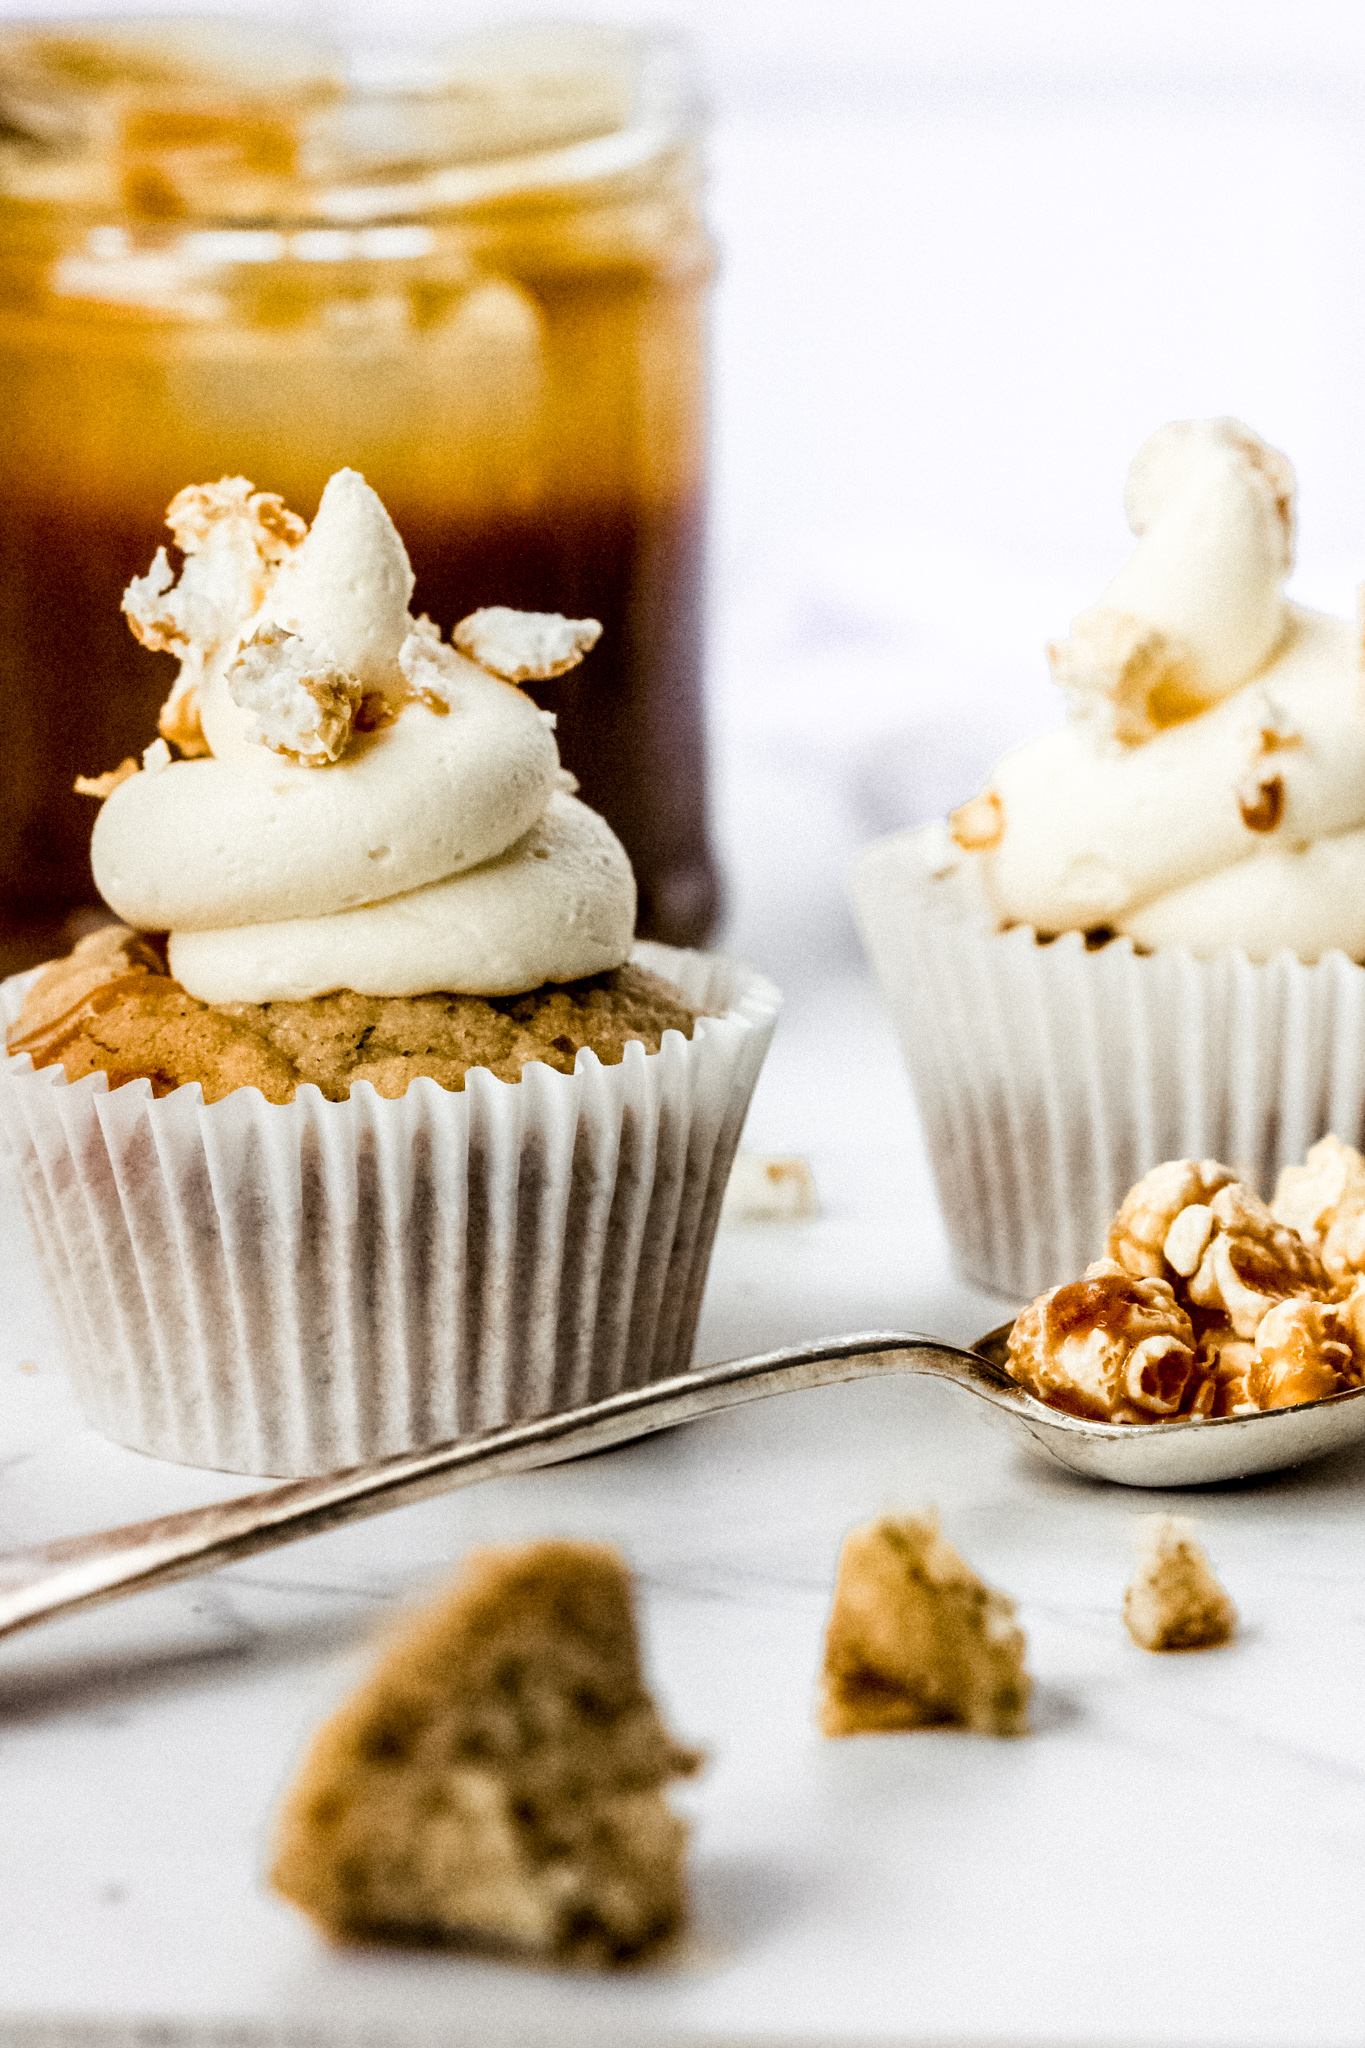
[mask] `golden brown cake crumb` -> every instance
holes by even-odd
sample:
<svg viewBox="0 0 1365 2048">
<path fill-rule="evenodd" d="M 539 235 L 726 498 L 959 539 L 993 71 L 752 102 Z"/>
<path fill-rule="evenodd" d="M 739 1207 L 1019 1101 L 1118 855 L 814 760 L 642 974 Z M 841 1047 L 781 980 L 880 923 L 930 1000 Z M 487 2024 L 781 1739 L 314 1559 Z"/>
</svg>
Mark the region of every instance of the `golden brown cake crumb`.
<svg viewBox="0 0 1365 2048">
<path fill-rule="evenodd" d="M 1214 1575 L 1187 1522 L 1177 1517 L 1147 1517 L 1139 1535 L 1139 1567 L 1124 1596 L 1123 1615 L 1130 1636 L 1138 1646 L 1153 1652 L 1219 1646 L 1232 1638 L 1237 1624 L 1236 1608 Z"/>
<path fill-rule="evenodd" d="M 612 1549 L 587 1542 L 545 1541 L 471 1553 L 453 1590 L 410 1621 L 361 1690 L 320 1729 L 281 1810 L 271 1879 L 276 1889 L 336 1937 L 491 1941 L 544 1957 L 600 1966 L 632 1960 L 675 1933 L 685 1920 L 685 1823 L 667 1806 L 662 1787 L 697 1768 L 701 1758 L 669 1736 L 642 1682 L 628 1571 Z"/>
<path fill-rule="evenodd" d="M 1006 1737 L 1026 1733 L 1030 1679 L 1024 1668 L 1025 1636 L 1014 1620 L 1014 1602 L 982 1582 L 940 1533 L 936 1514 L 886 1518 L 852 1532 L 844 1543 L 826 1640 L 818 1723 L 827 1736 L 909 1729 L 948 1724 Z"/>
<path fill-rule="evenodd" d="M 346 991 L 298 1002 L 210 1005 L 195 1000 L 170 977 L 156 944 L 117 925 L 84 940 L 68 959 L 54 963 L 31 989 L 7 1041 L 11 1053 L 28 1052 L 37 1067 L 61 1062 L 70 1081 L 103 1069 L 113 1085 L 143 1075 L 158 1095 L 197 1081 L 209 1103 L 245 1086 L 257 1086 L 270 1102 L 290 1102 L 298 1086 L 312 1082 L 331 1100 L 345 1100 L 354 1081 L 370 1081 L 382 1096 L 399 1097 L 419 1075 L 457 1092 L 474 1066 L 513 1082 L 529 1060 L 571 1073 L 578 1049 L 589 1047 L 605 1065 L 619 1062 L 631 1038 L 657 1052 L 665 1029 L 677 1029 L 690 1039 L 697 1016 L 670 982 L 632 964 L 584 980 L 503 998 L 444 993 L 399 998 L 369 997 Z"/>
</svg>

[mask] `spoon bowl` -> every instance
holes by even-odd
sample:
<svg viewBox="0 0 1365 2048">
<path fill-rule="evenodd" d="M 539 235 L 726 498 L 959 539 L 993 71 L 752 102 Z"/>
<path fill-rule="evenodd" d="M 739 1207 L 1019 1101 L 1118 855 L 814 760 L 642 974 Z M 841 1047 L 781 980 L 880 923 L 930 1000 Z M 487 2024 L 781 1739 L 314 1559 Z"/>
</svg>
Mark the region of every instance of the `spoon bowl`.
<svg viewBox="0 0 1365 2048">
<path fill-rule="evenodd" d="M 473 1438 L 397 1455 L 343 1472 L 283 1482 L 260 1492 L 131 1525 L 0 1554 L 0 1636 L 143 1589 L 197 1575 L 327 1530 L 486 1479 L 520 1473 L 616 1446 L 672 1426 L 780 1393 L 899 1371 L 945 1379 L 984 1401 L 993 1420 L 1024 1446 L 1083 1476 L 1141 1488 L 1181 1488 L 1265 1474 L 1365 1442 L 1365 1388 L 1306 1405 L 1243 1416 L 1134 1425 L 1087 1421 L 1047 1406 L 1023 1389 L 1005 1369 L 1008 1323 L 966 1350 L 912 1333 L 871 1331 L 727 1362 Z"/>
</svg>

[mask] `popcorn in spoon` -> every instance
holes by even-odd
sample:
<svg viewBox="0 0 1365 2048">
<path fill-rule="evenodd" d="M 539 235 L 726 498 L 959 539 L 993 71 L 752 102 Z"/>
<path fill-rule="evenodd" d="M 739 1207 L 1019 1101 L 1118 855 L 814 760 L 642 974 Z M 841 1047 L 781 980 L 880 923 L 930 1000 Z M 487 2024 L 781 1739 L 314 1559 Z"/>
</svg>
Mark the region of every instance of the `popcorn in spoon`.
<svg viewBox="0 0 1365 2048">
<path fill-rule="evenodd" d="M 1036 1300 L 1018 1316 L 1009 1341 L 1009 1367 L 1022 1386 L 1058 1408 L 1096 1420 L 1133 1422 L 1252 1413 L 1321 1399 L 1365 1385 L 1365 1280 L 1343 1266 L 1333 1271 L 1313 1243 L 1215 1161 L 1174 1160 L 1155 1167 L 1128 1193 L 1109 1232 L 1110 1257 Z M 1365 1235 L 1365 1208 L 1353 1207 L 1365 1163 L 1332 1138 L 1315 1147 L 1307 1167 L 1282 1180 L 1282 1215 L 1295 1215 L 1327 1246 L 1337 1228 Z"/>
<path fill-rule="evenodd" d="M 1206 1204 L 1214 1193 L 1237 1178 L 1233 1171 L 1216 1161 L 1175 1160 L 1159 1164 L 1137 1182 L 1124 1199 L 1108 1234 L 1106 1255 L 1136 1277 L 1170 1278 L 1171 1264 L 1165 1253 L 1166 1238 L 1189 1206 Z"/>
<path fill-rule="evenodd" d="M 494 676 L 513 683 L 554 678 L 575 667 L 601 636 L 602 628 L 596 619 L 571 620 L 562 615 L 519 611 L 500 606 L 478 610 L 457 624 L 451 637 L 454 646 Z"/>
<path fill-rule="evenodd" d="M 1218 1191 L 1207 1205 L 1191 1205 L 1166 1239 L 1180 1254 L 1175 1269 L 1187 1278 L 1188 1298 L 1198 1308 L 1222 1313 L 1238 1337 L 1256 1339 L 1262 1319 L 1276 1303 L 1298 1296 L 1330 1297 L 1335 1291 L 1319 1258 L 1296 1232 L 1276 1222 L 1269 1208 L 1241 1183 L 1233 1182 Z"/>
<path fill-rule="evenodd" d="M 1142 1518 L 1138 1537 L 1139 1565 L 1123 1599 L 1123 1621 L 1137 1646 L 1154 1652 L 1213 1647 L 1226 1643 L 1236 1631 L 1237 1611 L 1211 1568 L 1187 1521 L 1167 1515 Z"/>
<path fill-rule="evenodd" d="M 145 576 L 131 580 L 121 602 L 135 636 L 150 649 L 177 654 L 181 670 L 159 717 L 160 734 L 189 755 L 206 753 L 195 696 L 207 670 L 264 599 L 283 560 L 305 539 L 306 526 L 275 494 L 259 493 L 241 476 L 184 488 L 172 501 L 165 519 L 185 559 L 178 582 L 162 546 Z"/>
<path fill-rule="evenodd" d="M 1274 1217 L 1295 1230 L 1320 1254 L 1330 1277 L 1342 1283 L 1365 1270 L 1365 1157 L 1330 1133 L 1310 1148 L 1303 1166 L 1282 1169 L 1271 1206 Z"/>
<path fill-rule="evenodd" d="M 1120 745 L 1136 745 L 1210 706 L 1256 675 L 1284 637 L 1289 617 L 1283 586 L 1294 561 L 1294 475 L 1289 461 L 1236 419 L 1174 421 L 1149 438 L 1130 467 L 1124 505 L 1139 545 L 1096 604 L 1077 616 L 1066 639 L 1048 645 L 1053 678 L 1066 693 L 1073 717 L 1091 723 Z"/>
<path fill-rule="evenodd" d="M 246 737 L 304 766 L 321 767 L 339 760 L 349 742 L 363 695 L 359 680 L 341 668 L 326 648 L 311 648 L 298 636 L 270 626 L 258 629 L 227 673 L 228 688 L 235 703 L 254 715 Z"/>
<path fill-rule="evenodd" d="M 1078 1415 L 1098 1420 L 1157 1421 L 1189 1407 L 1201 1390 L 1192 1324 L 1166 1280 L 1134 1277 L 1113 1260 L 1094 1261 L 1080 1281 L 1065 1283 L 1038 1298 L 1018 1316 L 1009 1339 L 1008 1362 L 1012 1375 L 1040 1399 Z"/>
</svg>

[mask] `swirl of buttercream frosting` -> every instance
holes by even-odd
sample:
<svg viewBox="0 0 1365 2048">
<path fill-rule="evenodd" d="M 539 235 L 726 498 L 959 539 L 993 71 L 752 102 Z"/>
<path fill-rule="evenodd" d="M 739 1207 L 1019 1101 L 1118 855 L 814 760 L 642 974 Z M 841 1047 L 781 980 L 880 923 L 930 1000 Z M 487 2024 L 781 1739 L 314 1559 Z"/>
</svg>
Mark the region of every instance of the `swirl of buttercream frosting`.
<svg viewBox="0 0 1365 2048">
<path fill-rule="evenodd" d="M 603 971 L 624 961 L 633 938 L 635 891 L 628 858 L 603 820 L 565 795 L 551 721 L 522 691 L 441 643 L 433 628 L 407 613 L 413 581 L 405 550 L 381 502 L 356 473 L 342 471 L 329 483 L 311 531 L 284 558 L 255 607 L 225 632 L 219 603 L 212 646 L 189 650 L 204 757 L 168 762 L 164 752 L 113 790 L 96 822 L 91 854 L 97 883 L 110 907 L 135 928 L 169 932 L 173 973 L 201 1001 L 265 1001 L 322 994 L 341 987 L 393 997 L 442 990 L 501 995 Z M 247 484 L 222 500 L 240 520 Z"/>
<path fill-rule="evenodd" d="M 1290 559 L 1293 478 L 1284 459 L 1235 422 L 1184 422 L 1155 436 L 1135 465 L 1128 499 L 1141 518 L 1140 570 L 1115 579 L 1110 592 L 1142 597 L 1123 634 L 1128 667 L 1099 660 L 1100 636 L 1088 626 L 1106 607 L 1081 615 L 1058 668 L 1072 698 L 1072 720 L 1006 757 L 955 830 L 1000 921 L 1052 932 L 1103 927 L 1149 945 L 1183 945 L 1201 955 L 1234 945 L 1260 960 L 1285 947 L 1309 962 L 1334 949 L 1365 957 L 1365 695 L 1358 630 L 1346 621 L 1294 606 L 1280 592 Z"/>
</svg>

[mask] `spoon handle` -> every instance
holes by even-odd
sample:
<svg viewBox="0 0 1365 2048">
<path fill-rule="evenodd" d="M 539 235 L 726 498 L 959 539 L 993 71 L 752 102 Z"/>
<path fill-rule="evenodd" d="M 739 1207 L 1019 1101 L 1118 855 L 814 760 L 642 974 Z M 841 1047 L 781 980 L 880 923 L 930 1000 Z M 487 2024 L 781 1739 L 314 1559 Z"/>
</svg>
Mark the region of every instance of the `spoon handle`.
<svg viewBox="0 0 1365 2048">
<path fill-rule="evenodd" d="M 890 1370 L 924 1372 L 967 1383 L 996 1403 L 1011 1405 L 1009 1378 L 983 1357 L 916 1335 L 875 1330 L 731 1361 L 613 1395 L 585 1406 L 498 1429 L 476 1438 L 414 1452 L 141 1522 L 0 1554 L 0 1637 L 45 1620 L 234 1563 L 253 1555 L 482 1480 L 526 1471 L 620 1444 L 685 1421 L 786 1391 L 832 1384 Z"/>
</svg>

